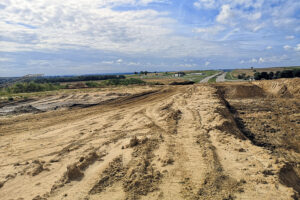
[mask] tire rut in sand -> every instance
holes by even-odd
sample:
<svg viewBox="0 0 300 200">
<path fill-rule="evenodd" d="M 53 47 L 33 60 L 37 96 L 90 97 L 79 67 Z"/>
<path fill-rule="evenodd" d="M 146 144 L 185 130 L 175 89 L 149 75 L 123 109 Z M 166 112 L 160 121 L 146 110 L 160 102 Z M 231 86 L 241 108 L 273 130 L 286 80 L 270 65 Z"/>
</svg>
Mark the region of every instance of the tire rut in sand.
<svg viewBox="0 0 300 200">
<path fill-rule="evenodd" d="M 216 152 L 216 147 L 212 145 L 208 131 L 202 131 L 204 132 L 197 137 L 197 142 L 202 150 L 203 152 L 202 156 L 206 164 L 206 175 L 201 187 L 198 192 L 198 199 L 233 199 L 233 195 L 238 189 L 239 184 L 236 180 L 225 174 L 222 166 L 219 160 L 218 155 Z"/>
<path fill-rule="evenodd" d="M 161 138 L 155 136 L 149 137 L 151 138 L 145 137 L 139 139 L 135 137 L 131 139 L 130 143 L 125 148 L 133 148 L 132 159 L 125 167 L 122 161 L 122 156 L 115 158 L 103 172 L 100 179 L 92 188 L 89 193 L 91 195 L 99 193 L 104 192 L 107 187 L 109 187 L 118 182 L 122 182 L 122 187 L 125 193 L 125 199 L 139 199 L 141 196 L 146 195 L 150 192 L 157 190 L 162 176 L 161 172 L 158 170 L 156 168 L 152 161 L 154 157 L 153 151 L 157 149 L 161 140 Z"/>
</svg>

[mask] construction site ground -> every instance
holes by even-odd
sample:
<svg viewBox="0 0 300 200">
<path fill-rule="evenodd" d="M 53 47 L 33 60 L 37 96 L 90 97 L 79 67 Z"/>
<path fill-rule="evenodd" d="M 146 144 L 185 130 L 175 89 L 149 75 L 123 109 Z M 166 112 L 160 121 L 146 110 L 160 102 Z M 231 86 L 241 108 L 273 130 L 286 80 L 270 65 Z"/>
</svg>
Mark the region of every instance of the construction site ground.
<svg viewBox="0 0 300 200">
<path fill-rule="evenodd" d="M 61 199 L 65 200 L 128 199 L 168 199 L 172 200 L 183 199 L 223 200 L 238 199 L 299 199 L 300 189 L 300 78 L 267 81 L 202 84 L 182 86 L 138 86 L 127 88 L 115 88 L 114 91 L 88 92 L 65 95 L 61 94 L 20 102 L 0 104 L 0 199 L 27 200 Z"/>
</svg>

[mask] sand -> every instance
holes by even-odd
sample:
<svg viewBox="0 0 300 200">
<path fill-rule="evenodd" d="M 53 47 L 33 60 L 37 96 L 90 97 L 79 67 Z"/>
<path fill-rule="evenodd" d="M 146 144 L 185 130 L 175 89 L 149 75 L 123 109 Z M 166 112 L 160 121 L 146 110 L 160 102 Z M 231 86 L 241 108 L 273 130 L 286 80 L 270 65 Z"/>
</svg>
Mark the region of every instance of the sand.
<svg viewBox="0 0 300 200">
<path fill-rule="evenodd" d="M 298 90 L 294 88 L 289 91 L 290 95 L 281 96 L 272 92 L 265 82 L 250 83 L 200 84 L 181 86 L 156 86 L 145 88 L 137 87 L 131 91 L 120 90 L 116 92 L 129 95 L 102 95 L 115 97 L 107 101 L 89 106 L 72 106 L 54 110 L 46 110 L 42 112 L 14 113 L 0 117 L 0 199 L 67 199 L 72 200 L 91 199 L 212 199 L 298 199 L 299 185 L 299 150 L 299 99 L 293 95 Z M 276 116 L 280 113 L 281 119 L 276 121 L 265 115 Z M 297 84 L 285 83 L 288 91 L 291 86 L 299 88 Z M 288 126 L 294 129 L 286 132 L 277 129 L 285 130 Z M 269 125 L 266 130 L 261 129 L 265 125 Z M 290 116 L 288 124 L 284 119 Z M 271 127 L 279 134 L 272 133 Z M 263 125 L 259 124 L 260 121 L 265 121 Z M 296 79 L 287 82 L 300 81 Z"/>
</svg>

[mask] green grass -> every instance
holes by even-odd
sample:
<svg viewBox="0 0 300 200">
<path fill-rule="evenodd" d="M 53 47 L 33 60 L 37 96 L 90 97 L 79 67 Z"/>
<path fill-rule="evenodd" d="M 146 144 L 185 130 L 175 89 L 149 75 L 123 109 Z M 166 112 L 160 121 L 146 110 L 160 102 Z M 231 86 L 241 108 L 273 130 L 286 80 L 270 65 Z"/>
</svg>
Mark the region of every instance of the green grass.
<svg viewBox="0 0 300 200">
<path fill-rule="evenodd" d="M 208 83 L 216 83 L 217 76 L 216 78 L 216 76 L 208 80 Z"/>
<path fill-rule="evenodd" d="M 63 88 L 64 87 L 59 84 L 43 83 L 42 84 L 40 83 L 28 82 L 30 83 L 17 83 L 11 86 L 4 88 L 0 89 L 0 96 L 11 94 L 22 93 L 29 93 L 36 92 L 51 91 L 58 90 Z"/>
<path fill-rule="evenodd" d="M 207 70 L 205 71 L 199 71 L 193 72 L 184 76 L 183 78 L 188 80 L 193 81 L 197 83 L 201 81 L 202 80 L 207 77 L 215 74 L 219 72 L 220 71 L 211 70 Z M 191 73 L 204 73 L 204 75 L 195 75 Z"/>
<path fill-rule="evenodd" d="M 238 80 L 238 78 L 237 78 L 232 75 L 232 71 L 231 71 L 227 73 L 225 77 L 225 79 L 230 80 Z"/>
</svg>

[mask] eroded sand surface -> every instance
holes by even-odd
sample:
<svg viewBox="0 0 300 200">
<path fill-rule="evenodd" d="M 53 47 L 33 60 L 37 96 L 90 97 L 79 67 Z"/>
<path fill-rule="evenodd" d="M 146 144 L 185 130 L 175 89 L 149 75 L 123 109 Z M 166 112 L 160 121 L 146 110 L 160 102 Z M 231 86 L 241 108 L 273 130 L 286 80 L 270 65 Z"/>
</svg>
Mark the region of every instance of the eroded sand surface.
<svg viewBox="0 0 300 200">
<path fill-rule="evenodd" d="M 268 84 L 261 83 L 230 83 L 223 85 L 161 86 L 127 95 L 121 96 L 101 104 L 83 108 L 77 107 L 70 109 L 58 110 L 5 117 L 0 117 L 0 199 L 67 199 L 71 200 L 82 199 L 209 199 L 297 199 L 299 190 L 299 98 L 297 91 L 297 83 L 292 87 L 286 83 L 285 94 L 288 90 L 291 95 L 279 97 L 281 93 L 270 93 Z M 265 120 L 264 125 L 268 124 L 279 133 L 278 139 L 274 139 L 273 131 L 261 131 L 258 118 L 267 119 L 266 113 L 272 116 L 285 117 L 292 116 L 288 126 L 293 128 L 286 132 L 276 129 L 286 130 L 285 120 Z M 292 112 L 278 111 L 282 105 L 291 106 Z M 263 105 L 271 103 L 267 110 Z M 285 141 L 292 141 L 289 147 Z M 259 91 L 259 95 L 250 95 Z M 264 113 L 259 115 L 259 109 Z M 284 104 L 285 100 L 291 103 Z"/>
</svg>

